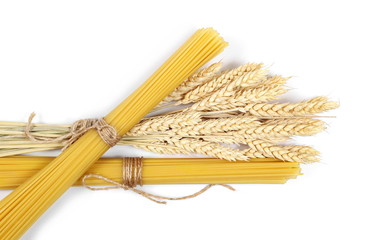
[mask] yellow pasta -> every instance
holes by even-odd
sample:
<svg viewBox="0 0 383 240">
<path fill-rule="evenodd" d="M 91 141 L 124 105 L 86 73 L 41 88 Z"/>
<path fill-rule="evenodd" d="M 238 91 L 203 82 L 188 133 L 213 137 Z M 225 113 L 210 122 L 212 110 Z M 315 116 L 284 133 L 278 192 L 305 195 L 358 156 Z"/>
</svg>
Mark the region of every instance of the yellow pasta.
<svg viewBox="0 0 383 240">
<path fill-rule="evenodd" d="M 207 158 L 200 159 L 190 158 L 172 159 L 174 158 L 145 158 L 143 161 L 143 170 L 142 174 L 143 184 L 230 184 L 239 183 L 243 184 L 258 183 L 271 183 L 278 184 L 285 183 L 288 179 L 295 178 L 302 173 L 298 162 L 285 162 L 275 159 L 252 159 L 247 162 L 224 162 L 220 160 Z M 18 156 L 10 157 L 0 158 L 0 189 L 12 189 L 21 184 L 52 161 L 53 157 L 39 157 Z M 122 159 L 116 158 L 101 159 L 94 164 L 85 174 L 98 174 L 117 182 L 122 182 Z M 100 179 L 90 179 L 87 181 L 90 185 L 97 186 L 109 185 L 108 183 Z M 81 178 L 73 186 L 82 186 Z"/>
<path fill-rule="evenodd" d="M 109 148 L 110 146 L 103 141 L 96 130 L 90 130 L 34 176 L 26 181 L 0 202 L 0 240 L 7 240 L 18 239 L 48 208 L 94 164 Z M 124 134 L 140 120 L 185 79 L 195 71 L 222 51 L 227 44 L 214 29 L 200 29 L 157 70 L 146 82 L 109 114 L 103 119 L 114 128 L 120 136 Z"/>
</svg>

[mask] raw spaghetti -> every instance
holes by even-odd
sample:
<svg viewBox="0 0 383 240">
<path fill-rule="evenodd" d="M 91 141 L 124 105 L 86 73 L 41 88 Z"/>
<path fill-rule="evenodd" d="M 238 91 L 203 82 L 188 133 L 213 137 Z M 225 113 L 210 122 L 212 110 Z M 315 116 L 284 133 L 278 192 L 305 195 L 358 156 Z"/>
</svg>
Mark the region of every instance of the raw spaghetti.
<svg viewBox="0 0 383 240">
<path fill-rule="evenodd" d="M 17 188 L 0 202 L 0 240 L 10 240 L 20 238 L 37 219 L 71 186 L 95 163 L 110 147 L 100 136 L 98 131 L 92 128 L 61 154 L 40 171 Z M 160 102 L 164 98 L 168 95 L 185 79 L 222 51 L 228 45 L 214 29 L 200 29 L 165 62 L 146 82 L 109 114 L 104 118 L 105 122 L 116 131 L 116 136 L 122 136 L 128 131 Z"/>
<path fill-rule="evenodd" d="M 296 178 L 301 172 L 299 163 L 293 162 L 286 162 L 271 158 L 251 159 L 245 162 L 241 161 L 235 162 L 224 162 L 220 159 L 204 158 L 143 158 L 142 177 L 143 185 L 152 184 L 238 184 L 261 183 L 281 184 L 292 178 Z M 12 189 L 17 187 L 51 162 L 55 158 L 49 157 L 16 156 L 0 158 L 0 189 Z M 122 158 L 107 158 L 98 160 L 84 175 L 91 174 L 97 174 L 117 182 L 122 182 Z M 89 185 L 96 186 L 105 186 L 109 184 L 102 180 L 94 178 L 87 181 Z M 82 186 L 81 178 L 73 184 L 75 186 Z"/>
</svg>

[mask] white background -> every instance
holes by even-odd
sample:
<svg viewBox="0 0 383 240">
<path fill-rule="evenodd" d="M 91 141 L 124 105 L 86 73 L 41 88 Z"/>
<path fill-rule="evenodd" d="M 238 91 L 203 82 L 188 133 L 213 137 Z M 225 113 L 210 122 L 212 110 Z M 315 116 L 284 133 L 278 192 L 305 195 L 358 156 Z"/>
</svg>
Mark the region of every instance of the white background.
<svg viewBox="0 0 383 240">
<path fill-rule="evenodd" d="M 48 123 L 69 123 L 82 118 L 103 116 L 141 84 L 172 52 L 198 28 L 212 26 L 231 44 L 216 60 L 223 60 L 227 68 L 250 62 L 264 62 L 276 73 L 294 77 L 289 84 L 293 89 L 288 95 L 289 100 L 299 100 L 323 94 L 341 102 L 341 108 L 328 114 L 337 115 L 337 119 L 328 119 L 329 127 L 327 131 L 314 137 L 297 139 L 302 143 L 314 146 L 322 152 L 322 163 L 303 166 L 304 175 L 283 185 L 233 185 L 238 191 L 234 193 L 218 187 L 195 199 L 169 203 L 165 206 L 156 204 L 130 192 L 116 191 L 94 192 L 78 188 L 70 190 L 24 235 L 23 239 L 51 240 L 68 239 L 245 239 L 382 239 L 382 165 L 381 144 L 382 46 L 382 8 L 378 1 L 133 1 L 0 1 L 0 120 L 25 121 L 32 110 L 39 114 L 36 121 Z M 191 193 L 202 186 L 146 186 L 147 191 L 174 196 Z M 111 150 L 108 156 L 155 156 L 151 154 L 124 147 Z M 10 192 L 1 191 L 0 198 Z"/>
</svg>

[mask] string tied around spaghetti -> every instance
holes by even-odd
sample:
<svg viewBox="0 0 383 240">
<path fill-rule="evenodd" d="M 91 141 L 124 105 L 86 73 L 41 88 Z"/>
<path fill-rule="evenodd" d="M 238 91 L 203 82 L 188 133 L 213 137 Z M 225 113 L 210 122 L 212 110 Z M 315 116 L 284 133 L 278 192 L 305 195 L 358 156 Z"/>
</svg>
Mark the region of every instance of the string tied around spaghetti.
<svg viewBox="0 0 383 240">
<path fill-rule="evenodd" d="M 142 186 L 142 175 L 143 159 L 140 157 L 127 157 L 122 159 L 122 184 L 106 177 L 96 174 L 89 174 L 85 175 L 82 179 L 83 186 L 93 191 L 103 190 L 118 189 L 130 190 L 154 202 L 161 204 L 166 204 L 167 202 L 162 200 L 184 200 L 194 198 L 202 194 L 215 185 L 219 185 L 233 191 L 235 191 L 234 187 L 224 184 L 210 184 L 206 186 L 200 190 L 190 195 L 179 197 L 167 197 L 154 194 L 138 189 L 136 185 Z M 91 178 L 100 179 L 114 186 L 100 187 L 93 187 L 88 184 L 87 180 Z"/>
<path fill-rule="evenodd" d="M 62 150 L 63 151 L 71 145 L 76 141 L 89 130 L 94 129 L 96 130 L 105 143 L 112 147 L 118 143 L 121 137 L 118 134 L 115 128 L 107 123 L 103 118 L 97 119 L 85 119 L 79 120 L 73 123 L 70 128 L 68 133 L 61 136 L 55 138 L 42 136 L 33 136 L 32 131 L 33 126 L 32 121 L 36 114 L 32 113 L 29 118 L 25 128 L 25 134 L 27 138 L 34 142 L 39 143 L 57 143 L 66 142 Z"/>
</svg>

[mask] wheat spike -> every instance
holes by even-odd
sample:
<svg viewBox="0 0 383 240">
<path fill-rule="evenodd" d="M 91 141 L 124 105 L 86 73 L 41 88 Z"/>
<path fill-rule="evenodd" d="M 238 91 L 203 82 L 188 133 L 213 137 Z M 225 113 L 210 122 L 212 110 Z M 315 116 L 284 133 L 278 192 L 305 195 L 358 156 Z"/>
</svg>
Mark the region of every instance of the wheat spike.
<svg viewBox="0 0 383 240">
<path fill-rule="evenodd" d="M 237 136 L 236 137 L 232 136 L 222 135 L 224 136 L 216 136 L 212 135 L 214 136 L 202 136 L 203 140 L 210 141 L 208 142 L 213 142 L 229 144 L 233 144 L 238 145 L 242 144 L 246 145 L 248 144 L 248 140 L 246 138 Z M 290 138 L 288 137 L 280 137 L 278 138 L 262 138 L 261 140 L 269 142 L 274 144 L 278 144 L 290 140 Z"/>
<path fill-rule="evenodd" d="M 265 80 L 260 83 L 260 85 L 267 86 L 275 87 L 278 86 L 285 86 L 287 82 L 291 77 L 284 77 L 280 75 L 269 75 Z"/>
<path fill-rule="evenodd" d="M 286 145 L 288 146 L 283 146 L 283 148 L 293 152 L 297 152 L 297 153 L 310 155 L 317 156 L 321 153 L 320 152 L 313 148 L 309 146 L 295 145 Z"/>
<path fill-rule="evenodd" d="M 166 143 L 169 142 L 169 138 L 172 138 L 172 143 L 176 139 L 180 139 L 185 136 L 176 135 L 172 135 L 168 134 L 170 135 L 146 135 L 145 138 L 124 138 L 119 142 L 119 145 L 132 145 L 133 143 L 148 144 Z M 236 138 L 232 136 L 222 135 L 223 136 L 205 135 L 196 135 L 192 136 L 187 136 L 187 138 L 194 139 L 202 139 L 208 142 L 222 143 L 229 144 L 233 144 L 237 145 L 242 144 L 246 144 L 246 142 L 244 138 L 242 139 Z"/>
<path fill-rule="evenodd" d="M 240 151 L 236 149 L 225 147 L 217 143 L 213 143 L 200 140 L 187 138 L 180 139 L 182 140 L 176 139 L 175 141 L 169 140 L 171 144 L 177 147 L 182 148 L 189 152 L 195 153 L 202 154 L 213 157 L 227 160 L 231 161 L 242 160 L 247 160 L 248 158 Z"/>
<path fill-rule="evenodd" d="M 186 136 L 191 135 L 206 135 L 216 133 L 220 133 L 237 130 L 249 128 L 261 125 L 257 118 L 249 117 L 232 117 L 230 118 L 226 118 L 214 119 L 202 121 L 197 124 L 189 126 L 186 126 L 182 128 L 172 129 L 165 133 L 176 135 Z"/>
<path fill-rule="evenodd" d="M 248 148 L 248 149 L 243 150 L 243 152 L 247 157 L 252 158 L 267 158 L 267 156 L 266 156 L 261 152 L 257 151 L 257 150 L 252 148 Z"/>
<path fill-rule="evenodd" d="M 264 120 L 263 123 L 265 125 L 287 125 L 296 123 L 297 124 L 303 124 L 317 126 L 324 126 L 325 124 L 325 122 L 321 120 L 309 117 L 306 117 L 302 116 L 304 117 L 290 118 L 281 118 Z"/>
<path fill-rule="evenodd" d="M 264 138 L 258 138 L 261 140 L 269 142 L 275 144 L 277 144 L 289 141 L 292 139 L 288 136 L 282 136 L 284 137 L 280 136 L 282 137 L 278 137 Z"/>
<path fill-rule="evenodd" d="M 251 142 L 249 142 L 250 149 L 251 148 L 259 152 L 266 157 L 269 157 L 292 162 L 302 162 L 300 163 L 316 162 L 320 160 L 316 157 L 312 155 L 299 153 L 299 152 L 289 150 L 289 149 L 282 146 L 273 145 L 273 144 L 265 141 L 259 140 L 255 140 Z"/>
<path fill-rule="evenodd" d="M 248 100 L 246 99 L 252 100 L 249 102 L 265 102 L 276 99 L 279 96 L 288 91 L 284 88 L 286 81 L 290 78 L 285 78 L 276 74 L 275 76 L 269 77 L 264 81 L 254 87 L 246 88 L 237 92 L 237 93 L 234 97 L 237 101 Z"/>
<path fill-rule="evenodd" d="M 287 89 L 283 88 L 283 84 L 267 84 L 265 80 L 265 83 L 260 84 L 253 88 L 250 87 L 237 90 L 234 94 L 234 96 L 228 97 L 222 97 L 218 105 L 210 105 L 209 110 L 217 111 L 230 109 L 241 108 L 248 106 L 250 104 L 261 103 L 273 100 L 279 96 L 287 92 Z M 271 78 L 280 80 L 281 79 L 286 81 L 286 79 L 279 76 L 275 76 Z"/>
<path fill-rule="evenodd" d="M 262 117 L 278 116 L 279 117 L 300 116 L 323 112 L 337 108 L 340 105 L 336 102 L 330 101 L 325 97 L 319 97 L 311 99 L 311 100 L 293 104 L 292 103 L 288 103 L 268 104 L 266 103 L 249 105 L 244 108 L 248 110 L 251 115 Z"/>
<path fill-rule="evenodd" d="M 204 84 L 212 79 L 216 73 L 220 70 L 223 64 L 222 62 L 218 62 L 213 64 L 206 68 L 202 69 L 198 71 L 192 75 L 187 79 L 160 103 L 159 105 L 169 102 L 173 101 L 177 101 L 183 99 L 184 95 L 189 92 L 193 90 L 199 86 Z"/>
<path fill-rule="evenodd" d="M 244 137 L 248 139 L 272 138 L 277 137 L 283 137 L 296 135 L 301 136 L 310 136 L 320 132 L 325 129 L 325 124 L 322 120 L 305 118 L 303 119 L 287 119 L 269 120 L 264 123 L 256 128 L 247 129 L 243 129 L 236 131 L 229 132 L 229 134 L 233 136 Z"/>
<path fill-rule="evenodd" d="M 198 123 L 202 120 L 198 112 L 193 112 L 189 113 L 181 113 L 173 114 L 162 116 L 155 117 L 145 120 L 138 124 L 134 126 L 128 134 L 128 135 L 133 136 L 150 134 L 156 132 L 162 132 L 166 131 L 170 129 L 176 129 L 191 125 L 194 125 Z"/>
<path fill-rule="evenodd" d="M 189 154 L 189 152 L 187 150 L 174 146 L 162 143 L 146 143 L 144 144 L 132 144 L 134 147 L 142 149 L 146 151 L 162 154 Z"/>
<path fill-rule="evenodd" d="M 238 87 L 246 87 L 254 85 L 265 78 L 268 72 L 266 69 L 261 68 L 252 72 L 246 73 L 244 75 L 234 78 L 234 80 L 207 97 L 198 102 L 194 103 L 188 110 L 196 110 L 200 111 L 204 110 L 209 109 L 213 106 L 219 105 L 224 97 L 232 97 L 235 93 Z"/>
<path fill-rule="evenodd" d="M 203 136 L 198 138 L 202 138 L 204 141 L 216 143 L 233 144 L 235 145 L 246 144 L 246 143 L 245 139 L 242 139 L 236 138 L 232 136 Z"/>
<path fill-rule="evenodd" d="M 195 102 L 200 100 L 211 94 L 217 90 L 231 82 L 235 78 L 243 75 L 247 73 L 255 71 L 261 68 L 263 66 L 260 64 L 256 64 L 251 63 L 244 65 L 237 68 L 224 73 L 216 77 L 202 85 L 197 87 L 193 90 L 187 93 L 182 100 L 179 101 L 178 104 L 187 104 Z"/>
</svg>

